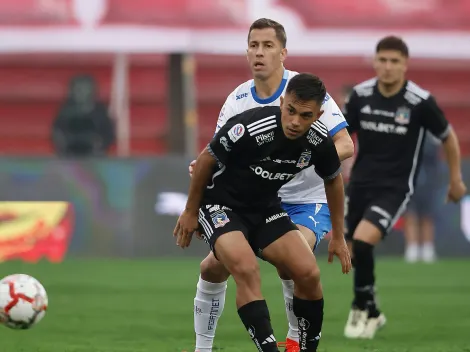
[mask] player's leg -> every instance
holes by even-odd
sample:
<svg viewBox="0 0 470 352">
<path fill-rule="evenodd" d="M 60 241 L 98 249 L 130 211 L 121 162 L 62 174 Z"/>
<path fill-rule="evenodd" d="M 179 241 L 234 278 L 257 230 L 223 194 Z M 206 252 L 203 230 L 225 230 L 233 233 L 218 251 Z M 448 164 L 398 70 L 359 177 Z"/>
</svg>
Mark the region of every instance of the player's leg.
<svg viewBox="0 0 470 352">
<path fill-rule="evenodd" d="M 419 260 L 420 250 L 419 238 L 420 230 L 420 222 L 416 211 L 414 207 L 410 207 L 406 213 L 404 217 L 404 225 L 405 247 L 405 252 L 404 256 L 406 262 L 413 263 L 417 262 Z"/>
<path fill-rule="evenodd" d="M 227 283 L 229 273 L 222 263 L 217 260 L 211 251 L 206 258 L 200 263 L 200 274 L 194 301 L 194 326 L 196 338 L 195 352 L 211 352 L 215 336 L 218 320 L 222 314 L 224 308 Z"/>
<path fill-rule="evenodd" d="M 278 215 L 276 219 L 269 222 L 257 232 L 256 247 L 262 250 L 262 257 L 292 278 L 294 282 L 293 310 L 298 320 L 300 347 L 302 351 L 316 351 L 320 340 L 323 317 L 323 294 L 320 279 L 320 271 L 312 251 L 304 237 L 290 220 L 286 213 L 277 208 L 270 211 L 271 215 Z"/>
<path fill-rule="evenodd" d="M 345 238 L 351 254 L 352 263 L 354 268 L 356 267 L 355 263 L 356 263 L 352 246 L 353 242 L 353 236 L 358 226 L 361 221 L 368 204 L 369 196 L 365 190 L 361 189 L 356 189 L 349 186 L 346 191 L 345 204 Z M 344 335 L 349 338 L 358 338 L 363 332 L 367 324 L 368 316 L 367 311 L 359 309 L 355 304 L 355 298 L 352 304 L 344 330 Z M 355 289 L 352 290 L 355 294 Z"/>
<path fill-rule="evenodd" d="M 221 206 L 201 207 L 199 221 L 203 237 L 209 244 L 215 256 L 225 267 L 235 280 L 237 288 L 236 301 L 239 315 L 251 338 L 257 347 L 259 351 L 272 352 L 278 352 L 276 341 L 274 337 L 267 305 L 261 293 L 261 283 L 258 263 L 253 251 L 244 234 L 248 233 L 248 229 L 240 216 Z"/>
<path fill-rule="evenodd" d="M 309 246 L 313 250 L 317 247 L 320 241 L 327 233 L 331 231 L 331 223 L 329 210 L 327 204 L 291 204 L 283 203 L 282 206 L 296 225 L 306 240 Z M 294 282 L 290 277 L 287 272 L 281 269 L 277 269 L 282 285 L 285 304 L 286 314 L 288 321 L 288 331 L 285 344 L 286 351 L 290 351 L 291 346 L 294 351 L 298 346 L 299 337 L 298 332 L 298 321 L 293 311 Z"/>
<path fill-rule="evenodd" d="M 368 317 L 366 326 L 359 338 L 373 338 L 378 330 L 385 325 L 386 321 L 384 314 L 382 314 L 378 307 L 375 295 L 375 263 L 373 249 L 392 228 L 396 222 L 398 218 L 406 208 L 409 198 L 395 193 L 387 193 L 383 191 L 377 193 L 378 197 L 370 205 L 364 214 L 363 220 L 359 224 L 356 229 L 353 236 L 353 250 L 355 261 L 354 281 L 355 297 L 353 304 L 361 311 L 367 311 Z"/>
</svg>

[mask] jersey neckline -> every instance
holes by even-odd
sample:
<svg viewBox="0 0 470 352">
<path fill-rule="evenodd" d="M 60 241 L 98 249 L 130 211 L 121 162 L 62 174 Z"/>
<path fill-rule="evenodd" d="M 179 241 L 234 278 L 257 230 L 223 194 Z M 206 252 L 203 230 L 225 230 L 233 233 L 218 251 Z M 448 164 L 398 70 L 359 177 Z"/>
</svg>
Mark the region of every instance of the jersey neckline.
<svg viewBox="0 0 470 352">
<path fill-rule="evenodd" d="M 282 80 L 278 88 L 275 93 L 271 96 L 267 98 L 262 98 L 258 97 L 256 91 L 254 83 L 254 79 L 252 82 L 251 88 L 250 88 L 253 99 L 259 104 L 269 104 L 277 100 L 282 94 L 286 86 L 289 74 L 289 71 L 285 68 Z"/>
</svg>

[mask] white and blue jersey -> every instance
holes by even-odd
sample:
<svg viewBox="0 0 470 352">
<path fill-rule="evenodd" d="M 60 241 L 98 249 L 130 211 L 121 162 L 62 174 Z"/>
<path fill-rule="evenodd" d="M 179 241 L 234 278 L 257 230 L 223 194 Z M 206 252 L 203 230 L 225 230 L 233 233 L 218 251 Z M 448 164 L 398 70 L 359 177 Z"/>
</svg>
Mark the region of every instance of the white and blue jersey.
<svg viewBox="0 0 470 352">
<path fill-rule="evenodd" d="M 313 168 L 307 168 L 300 173 L 291 181 L 282 187 L 279 193 L 284 208 L 294 222 L 310 229 L 316 234 L 317 244 L 331 229 L 331 224 L 323 180 L 318 176 Z M 287 85 L 290 79 L 299 73 L 286 69 L 280 85 L 272 96 L 264 99 L 257 96 L 255 87 L 254 80 L 247 81 L 238 86 L 227 98 L 221 110 L 217 123 L 216 132 L 232 117 L 252 108 L 263 106 L 280 106 L 280 97 L 284 96 Z M 327 94 L 322 106 L 323 113 L 320 120 L 327 128 L 332 137 L 338 132 L 348 126 L 340 109 L 331 96 Z"/>
</svg>

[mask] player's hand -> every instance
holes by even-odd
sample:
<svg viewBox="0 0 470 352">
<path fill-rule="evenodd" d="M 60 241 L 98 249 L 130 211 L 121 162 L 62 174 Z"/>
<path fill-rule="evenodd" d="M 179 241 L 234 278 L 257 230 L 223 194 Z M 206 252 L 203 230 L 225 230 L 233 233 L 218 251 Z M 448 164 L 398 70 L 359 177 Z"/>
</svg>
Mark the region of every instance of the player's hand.
<svg viewBox="0 0 470 352">
<path fill-rule="evenodd" d="M 186 248 L 190 245 L 192 237 L 194 233 L 198 228 L 198 217 L 197 213 L 195 214 L 191 213 L 186 210 L 185 209 L 181 215 L 180 215 L 173 233 L 173 236 L 176 237 L 176 244 L 182 248 Z"/>
<path fill-rule="evenodd" d="M 447 198 L 446 202 L 459 202 L 462 198 L 467 192 L 467 188 L 463 181 L 461 179 L 457 179 L 459 180 L 451 181 L 449 185 Z"/>
<path fill-rule="evenodd" d="M 194 169 L 195 163 L 196 165 L 196 160 L 193 160 L 190 164 L 188 168 L 189 169 L 189 173 L 190 177 L 192 177 Z"/>
<path fill-rule="evenodd" d="M 328 250 L 329 255 L 328 256 L 328 263 L 332 263 L 335 255 L 338 257 L 341 263 L 343 273 L 349 273 L 352 267 L 350 254 L 346 242 L 344 238 L 338 239 L 332 238 L 329 243 Z"/>
</svg>

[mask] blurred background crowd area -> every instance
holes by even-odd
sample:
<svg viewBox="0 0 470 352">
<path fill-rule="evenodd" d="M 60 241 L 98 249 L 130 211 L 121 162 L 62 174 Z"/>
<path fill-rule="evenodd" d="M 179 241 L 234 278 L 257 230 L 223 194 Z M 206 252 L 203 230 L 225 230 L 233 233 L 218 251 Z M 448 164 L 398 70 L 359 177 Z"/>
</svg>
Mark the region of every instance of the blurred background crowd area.
<svg viewBox="0 0 470 352">
<path fill-rule="evenodd" d="M 410 48 L 411 58 L 409 78 L 434 94 L 458 133 L 464 155 L 469 156 L 470 147 L 470 0 L 360 0 L 120 0 L 6 0 L 0 2 L 0 152 L 4 155 L 89 155 L 146 156 L 173 153 L 194 155 L 212 136 L 220 109 L 227 95 L 242 82 L 251 77 L 245 58 L 247 30 L 251 22 L 260 17 L 267 17 L 280 21 L 287 29 L 289 56 L 285 64 L 289 70 L 314 72 L 326 82 L 329 93 L 341 104 L 347 88 L 373 76 L 371 61 L 375 44 L 382 35 L 395 34 L 403 36 Z M 92 131 L 95 135 L 87 145 L 72 140 L 68 131 Z M 89 122 L 74 122 L 73 116 L 90 116 Z"/>
</svg>

